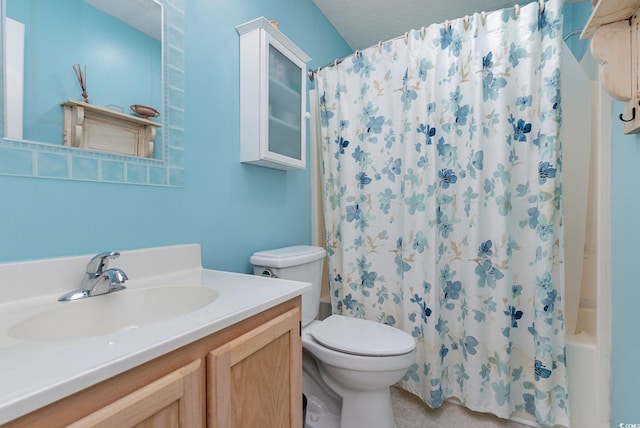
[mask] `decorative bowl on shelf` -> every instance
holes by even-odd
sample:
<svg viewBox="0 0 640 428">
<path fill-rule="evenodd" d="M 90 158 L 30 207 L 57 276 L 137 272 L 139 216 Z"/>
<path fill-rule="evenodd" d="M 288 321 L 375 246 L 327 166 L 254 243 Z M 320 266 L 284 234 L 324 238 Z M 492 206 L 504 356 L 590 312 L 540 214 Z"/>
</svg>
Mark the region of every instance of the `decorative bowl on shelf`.
<svg viewBox="0 0 640 428">
<path fill-rule="evenodd" d="M 155 117 L 153 118 L 160 116 L 160 112 L 153 108 L 148 106 L 136 104 L 130 106 L 131 110 L 135 113 L 146 119 L 150 117 Z"/>
</svg>

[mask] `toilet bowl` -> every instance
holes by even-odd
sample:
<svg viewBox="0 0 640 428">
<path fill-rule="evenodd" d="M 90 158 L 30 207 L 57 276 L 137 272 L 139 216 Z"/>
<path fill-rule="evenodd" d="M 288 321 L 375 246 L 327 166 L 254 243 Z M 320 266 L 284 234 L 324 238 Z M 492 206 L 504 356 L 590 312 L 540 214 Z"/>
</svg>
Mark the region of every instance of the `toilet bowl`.
<svg viewBox="0 0 640 428">
<path fill-rule="evenodd" d="M 338 315 L 332 315 L 324 321 L 315 321 L 303 329 L 302 341 L 303 348 L 316 358 L 320 375 L 324 383 L 341 398 L 340 428 L 370 427 L 390 428 L 394 426 L 389 387 L 401 379 L 415 359 L 415 342 L 411 336 L 395 328 L 371 321 L 351 318 Z"/>
<path fill-rule="evenodd" d="M 337 315 L 332 315 L 322 321 L 315 319 L 318 314 L 323 261 L 325 254 L 322 248 L 307 246 L 296 246 L 254 253 L 251 259 L 255 274 L 265 275 L 312 283 L 312 290 L 302 296 L 303 391 L 308 401 L 305 428 L 394 428 L 392 407 L 389 387 L 401 379 L 415 360 L 415 342 L 412 336 L 396 328 L 372 321 Z"/>
</svg>

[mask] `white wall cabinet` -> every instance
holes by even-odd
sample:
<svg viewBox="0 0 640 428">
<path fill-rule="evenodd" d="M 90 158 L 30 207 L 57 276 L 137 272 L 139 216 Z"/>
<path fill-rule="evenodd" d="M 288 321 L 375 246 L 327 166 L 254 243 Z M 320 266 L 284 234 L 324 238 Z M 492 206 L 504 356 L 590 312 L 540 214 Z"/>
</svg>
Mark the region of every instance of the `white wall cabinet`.
<svg viewBox="0 0 640 428">
<path fill-rule="evenodd" d="M 240 37 L 240 126 L 241 162 L 284 170 L 301 169 L 306 168 L 306 63 L 311 59 L 307 55 L 267 20 L 262 17 L 235 27 Z"/>
</svg>

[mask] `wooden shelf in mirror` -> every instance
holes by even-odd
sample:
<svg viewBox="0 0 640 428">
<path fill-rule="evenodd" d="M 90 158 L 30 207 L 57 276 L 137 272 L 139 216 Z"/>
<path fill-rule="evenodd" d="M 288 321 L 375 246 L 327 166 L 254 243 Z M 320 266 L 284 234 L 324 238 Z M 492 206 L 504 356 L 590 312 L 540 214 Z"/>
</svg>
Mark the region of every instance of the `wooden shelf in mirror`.
<svg viewBox="0 0 640 428">
<path fill-rule="evenodd" d="M 91 149 L 124 155 L 149 158 L 153 157 L 153 152 L 156 129 L 162 124 L 149 120 L 76 100 L 70 99 L 61 103 L 64 110 L 64 127 L 63 140 L 65 146 Z"/>
</svg>

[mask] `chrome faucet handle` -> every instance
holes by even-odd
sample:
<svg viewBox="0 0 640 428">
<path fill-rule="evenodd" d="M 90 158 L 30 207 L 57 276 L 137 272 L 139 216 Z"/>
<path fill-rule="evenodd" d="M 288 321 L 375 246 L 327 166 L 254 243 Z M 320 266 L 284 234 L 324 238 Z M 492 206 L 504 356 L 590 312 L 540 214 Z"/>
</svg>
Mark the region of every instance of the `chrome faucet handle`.
<svg viewBox="0 0 640 428">
<path fill-rule="evenodd" d="M 128 277 L 125 272 L 118 268 L 112 268 L 104 272 L 104 274 L 108 275 L 111 285 L 119 285 L 123 284 L 127 279 L 128 281 Z"/>
<path fill-rule="evenodd" d="M 98 254 L 91 259 L 87 264 L 86 273 L 95 277 L 101 275 L 108 266 L 109 259 L 115 259 L 119 257 L 120 253 L 116 251 L 110 252 L 105 252 Z"/>
<path fill-rule="evenodd" d="M 117 268 L 112 268 L 106 270 L 95 279 L 94 279 L 90 289 L 88 289 L 89 293 L 89 296 L 94 296 L 108 293 L 112 291 L 117 291 L 126 288 L 123 284 L 128 278 L 125 272 Z"/>
</svg>

